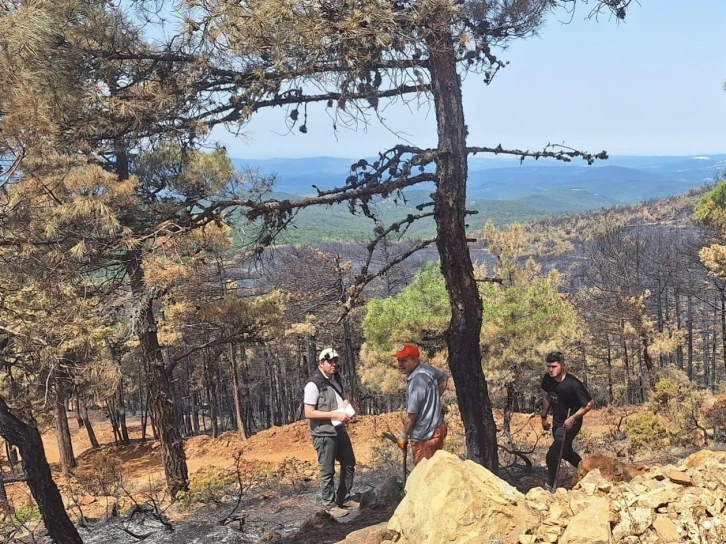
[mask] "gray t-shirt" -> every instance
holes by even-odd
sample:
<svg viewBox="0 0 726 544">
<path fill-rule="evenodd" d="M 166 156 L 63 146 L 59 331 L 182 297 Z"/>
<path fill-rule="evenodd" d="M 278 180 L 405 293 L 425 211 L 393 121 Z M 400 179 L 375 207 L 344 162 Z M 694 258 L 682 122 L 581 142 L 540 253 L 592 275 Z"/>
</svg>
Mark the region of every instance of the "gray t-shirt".
<svg viewBox="0 0 726 544">
<path fill-rule="evenodd" d="M 442 410 L 438 387 L 440 382 L 446 378 L 447 374 L 425 363 L 421 363 L 407 378 L 408 383 L 406 405 L 407 413 L 419 415 L 410 434 L 410 439 L 416 441 L 428 440 L 432 437 L 435 430 L 443 420 Z"/>
</svg>

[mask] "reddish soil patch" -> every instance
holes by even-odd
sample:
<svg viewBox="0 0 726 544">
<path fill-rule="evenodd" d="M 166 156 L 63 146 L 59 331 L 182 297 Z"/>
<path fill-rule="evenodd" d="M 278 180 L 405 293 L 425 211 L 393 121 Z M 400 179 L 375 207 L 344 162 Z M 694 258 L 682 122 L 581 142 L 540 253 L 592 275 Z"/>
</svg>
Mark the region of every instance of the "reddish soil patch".
<svg viewBox="0 0 726 544">
<path fill-rule="evenodd" d="M 316 471 L 316 454 L 310 438 L 307 422 L 299 421 L 290 425 L 272 428 L 258 433 L 247 440 L 241 440 L 235 431 L 226 432 L 215 440 L 205 435 L 189 438 L 184 442 L 190 474 L 202 469 L 224 469 L 233 467 L 236 454 L 242 452 L 245 465 L 258 467 L 260 462 L 271 469 L 286 463 L 285 470 L 301 471 L 307 476 Z M 110 423 L 99 410 L 91 413 L 95 434 L 102 446 L 99 450 L 92 450 L 85 429 L 79 429 L 74 418 L 70 420 L 74 450 L 81 470 L 93 469 L 99 462 L 99 455 L 108 454 L 122 461 L 125 485 L 130 489 L 155 487 L 160 490 L 165 484 L 158 441 L 140 442 L 141 432 L 139 418 L 128 418 L 128 429 L 133 443 L 129 446 L 115 446 Z M 399 433 L 402 426 L 401 412 L 375 416 L 359 416 L 348 427 L 359 464 L 365 465 L 374 460 L 377 448 L 385 443 L 381 436 L 385 432 Z M 520 448 L 537 444 L 537 450 L 545 450 L 550 441 L 549 434 L 542 431 L 538 414 L 513 414 L 512 429 L 515 442 Z M 584 435 L 604 436 L 617 422 L 618 417 L 603 411 L 594 411 L 586 416 Z M 464 430 L 455 407 L 447 417 L 449 424 L 448 448 L 463 453 Z M 63 484 L 57 464 L 59 458 L 57 442 L 50 429 L 43 437 L 46 454 L 58 481 Z M 8 491 L 16 506 L 30 504 L 30 495 L 24 483 L 8 485 Z M 495 411 L 496 425 L 501 428 L 503 417 L 502 411 Z"/>
</svg>

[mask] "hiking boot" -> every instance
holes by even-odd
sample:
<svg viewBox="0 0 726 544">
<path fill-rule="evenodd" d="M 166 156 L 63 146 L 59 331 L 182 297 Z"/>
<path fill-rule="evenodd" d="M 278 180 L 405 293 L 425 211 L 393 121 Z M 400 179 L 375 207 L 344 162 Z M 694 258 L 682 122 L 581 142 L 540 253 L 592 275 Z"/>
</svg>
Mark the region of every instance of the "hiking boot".
<svg viewBox="0 0 726 544">
<path fill-rule="evenodd" d="M 326 511 L 335 519 L 336 519 L 349 515 L 349 511 L 337 505 L 330 508 L 327 508 Z"/>
<path fill-rule="evenodd" d="M 342 503 L 343 504 L 337 505 L 341 508 L 346 509 L 354 509 L 359 507 L 359 502 L 349 499 Z"/>
</svg>

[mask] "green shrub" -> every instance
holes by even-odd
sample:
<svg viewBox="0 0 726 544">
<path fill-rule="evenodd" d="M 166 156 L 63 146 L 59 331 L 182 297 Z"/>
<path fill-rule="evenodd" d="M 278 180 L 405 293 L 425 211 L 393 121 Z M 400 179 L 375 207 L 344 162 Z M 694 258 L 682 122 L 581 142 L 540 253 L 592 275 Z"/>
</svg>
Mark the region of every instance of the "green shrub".
<svg viewBox="0 0 726 544">
<path fill-rule="evenodd" d="M 626 434 L 631 442 L 631 450 L 636 451 L 661 448 L 669 445 L 667 429 L 662 417 L 651 411 L 647 410 L 638 414 L 632 415 L 626 422 L 625 426 Z"/>
<path fill-rule="evenodd" d="M 699 389 L 695 383 L 689 380 L 685 373 L 674 368 L 670 367 L 661 371 L 659 379 L 656 383 L 649 400 L 641 413 L 631 416 L 626 422 L 626 434 L 631 442 L 630 447 L 631 451 L 654 449 L 673 446 L 694 445 L 703 442 L 703 429 L 700 422 L 703 405 L 709 394 Z"/>
<path fill-rule="evenodd" d="M 224 497 L 237 492 L 237 476 L 234 471 L 226 469 L 220 469 L 213 467 L 198 470 L 190 476 L 189 485 L 189 490 L 185 492 L 180 492 L 177 497 L 181 505 L 187 508 L 200 504 L 208 505 L 221 503 Z"/>
</svg>

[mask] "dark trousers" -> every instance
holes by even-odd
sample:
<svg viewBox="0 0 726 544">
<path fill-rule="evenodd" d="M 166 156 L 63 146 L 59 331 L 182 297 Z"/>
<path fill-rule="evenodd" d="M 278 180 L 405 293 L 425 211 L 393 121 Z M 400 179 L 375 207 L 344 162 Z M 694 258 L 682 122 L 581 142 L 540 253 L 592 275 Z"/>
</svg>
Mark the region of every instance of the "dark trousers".
<svg viewBox="0 0 726 544">
<path fill-rule="evenodd" d="M 319 466 L 321 481 L 321 495 L 324 508 L 330 508 L 336 505 L 341 505 L 350 498 L 350 494 L 353 483 L 356 461 L 349 436 L 343 424 L 337 428 L 337 436 L 332 437 L 313 437 L 313 443 L 318 455 Z M 341 470 L 337 492 L 334 487 L 335 463 L 336 459 L 340 464 Z"/>
<path fill-rule="evenodd" d="M 548 451 L 546 457 L 546 462 L 548 469 L 548 483 L 551 487 L 554 483 L 558 468 L 558 458 L 562 447 L 562 458 L 577 468 L 582 458 L 573 450 L 572 445 L 573 441 L 582 428 L 582 420 L 580 420 L 565 434 L 564 441 L 564 449 L 562 440 L 557 438 L 557 429 L 562 427 L 562 425 L 558 425 L 553 428 L 553 435 L 555 439 Z"/>
</svg>

